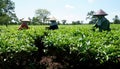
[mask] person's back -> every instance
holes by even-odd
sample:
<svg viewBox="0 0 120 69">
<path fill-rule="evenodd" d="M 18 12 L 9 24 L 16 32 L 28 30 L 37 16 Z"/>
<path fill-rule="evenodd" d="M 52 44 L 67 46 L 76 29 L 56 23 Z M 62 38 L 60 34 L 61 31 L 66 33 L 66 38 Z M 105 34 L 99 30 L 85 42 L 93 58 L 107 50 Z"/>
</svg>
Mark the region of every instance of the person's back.
<svg viewBox="0 0 120 69">
<path fill-rule="evenodd" d="M 110 22 L 104 17 L 102 22 L 101 25 L 102 30 L 105 30 L 110 31 Z"/>
<path fill-rule="evenodd" d="M 53 17 L 49 19 L 51 23 L 50 22 L 50 27 L 46 27 L 46 29 L 48 29 L 53 30 L 58 29 L 58 25 L 56 21 L 56 19 L 57 18 Z"/>
<path fill-rule="evenodd" d="M 22 23 L 18 29 L 20 30 L 25 29 L 29 29 L 28 25 L 26 24 L 30 21 L 29 20 L 22 18 L 24 19 L 20 19 L 20 20 Z"/>
<path fill-rule="evenodd" d="M 54 21 L 52 21 L 50 25 L 50 29 L 55 30 L 53 29 L 58 29 L 58 26 L 56 22 Z"/>
<path fill-rule="evenodd" d="M 26 22 L 24 22 L 20 25 L 19 30 L 25 29 L 29 29 L 29 28 Z"/>
</svg>

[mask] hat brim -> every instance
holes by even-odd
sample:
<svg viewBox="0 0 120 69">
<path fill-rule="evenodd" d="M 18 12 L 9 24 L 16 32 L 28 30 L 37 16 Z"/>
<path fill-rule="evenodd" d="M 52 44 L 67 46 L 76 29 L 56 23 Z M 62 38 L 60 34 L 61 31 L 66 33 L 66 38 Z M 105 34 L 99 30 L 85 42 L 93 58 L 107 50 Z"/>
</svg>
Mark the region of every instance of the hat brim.
<svg viewBox="0 0 120 69">
<path fill-rule="evenodd" d="M 109 14 L 107 14 L 95 14 L 92 16 L 105 16 Z"/>
<path fill-rule="evenodd" d="M 31 21 L 24 20 L 21 22 L 29 22 Z"/>
</svg>

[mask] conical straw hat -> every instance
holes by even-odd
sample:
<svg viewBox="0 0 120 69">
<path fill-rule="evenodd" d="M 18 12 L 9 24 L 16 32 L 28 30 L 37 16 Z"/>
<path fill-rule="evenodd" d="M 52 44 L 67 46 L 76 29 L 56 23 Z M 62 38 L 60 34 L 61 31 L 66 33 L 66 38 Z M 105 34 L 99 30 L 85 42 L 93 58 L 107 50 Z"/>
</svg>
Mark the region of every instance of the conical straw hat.
<svg viewBox="0 0 120 69">
<path fill-rule="evenodd" d="M 25 21 L 29 22 L 30 20 L 28 18 L 24 18 L 20 21 Z"/>
<path fill-rule="evenodd" d="M 98 16 L 103 15 L 104 16 L 109 15 L 101 9 L 97 11 L 94 15 L 94 16 Z"/>
<path fill-rule="evenodd" d="M 54 21 L 58 20 L 54 17 L 52 17 L 48 20 L 52 21 L 50 20 L 56 20 Z"/>
</svg>

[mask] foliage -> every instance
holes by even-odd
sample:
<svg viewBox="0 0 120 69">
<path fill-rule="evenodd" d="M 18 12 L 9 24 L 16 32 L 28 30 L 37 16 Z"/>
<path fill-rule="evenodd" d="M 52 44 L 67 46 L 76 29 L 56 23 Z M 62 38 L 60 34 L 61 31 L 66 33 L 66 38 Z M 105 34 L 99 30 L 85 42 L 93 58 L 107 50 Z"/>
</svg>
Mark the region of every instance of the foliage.
<svg viewBox="0 0 120 69">
<path fill-rule="evenodd" d="M 72 25 L 76 25 L 83 24 L 83 21 L 78 21 L 80 20 L 76 21 L 72 21 Z"/>
<path fill-rule="evenodd" d="M 115 31 L 109 32 L 104 31 L 103 33 L 95 32 L 94 32 L 90 30 L 88 29 L 90 28 L 81 27 L 81 28 L 78 26 L 74 27 L 74 28 L 70 26 L 71 27 L 68 27 L 64 29 L 65 28 L 55 31 L 51 31 L 49 35 L 49 36 L 46 37 L 44 41 L 46 46 L 49 47 L 53 47 L 51 46 L 58 48 L 58 49 L 62 49 L 62 51 L 69 52 L 69 54 L 75 52 L 79 52 L 78 55 L 81 56 L 80 61 L 84 61 L 91 60 L 96 61 L 96 60 L 100 62 L 101 63 L 103 63 L 110 60 L 116 61 L 114 59 L 120 56 L 118 54 L 120 53 L 119 50 L 119 40 L 120 42 L 119 38 L 120 38 L 119 36 L 120 34 L 116 32 L 119 32 L 119 30 Z M 65 30 L 65 29 L 69 29 L 70 30 Z M 116 34 L 118 35 L 115 35 Z"/>
<path fill-rule="evenodd" d="M 40 20 L 37 22 L 42 23 L 40 22 L 44 23 L 49 15 L 52 14 L 46 9 L 38 9 L 35 11 L 35 15 L 37 16 L 34 16 Z"/>
<path fill-rule="evenodd" d="M 115 15 L 115 18 L 113 18 L 113 23 L 116 24 L 120 24 L 120 20 L 118 16 L 119 15 Z"/>
<path fill-rule="evenodd" d="M 65 24 L 67 20 L 61 20 L 64 25 L 65 25 Z"/>
<path fill-rule="evenodd" d="M 8 23 L 11 23 L 13 19 L 15 22 L 17 19 L 17 18 L 14 12 L 15 7 L 14 6 L 14 2 L 10 0 L 1 0 L 0 3 L 0 24 L 5 24 L 7 27 Z"/>
<path fill-rule="evenodd" d="M 39 56 L 41 56 L 42 52 L 44 55 L 51 56 L 56 56 L 56 59 L 63 59 L 58 61 L 60 61 L 64 64 L 66 64 L 66 67 L 71 68 L 79 67 L 80 65 L 84 64 L 90 66 L 94 66 L 94 65 L 98 66 L 109 62 L 114 63 L 119 63 L 118 59 L 120 56 L 120 34 L 119 25 L 111 24 L 111 31 L 109 32 L 105 31 L 101 32 L 95 31 L 97 32 L 91 31 L 92 25 L 69 25 L 67 26 L 63 25 L 59 25 L 59 29 L 57 30 L 45 30 L 45 27 L 48 25 L 42 26 L 30 26 L 30 29 L 26 30 L 17 30 L 17 26 L 10 26 L 7 28 L 4 26 L 0 26 L 0 56 L 1 60 L 0 61 L 3 63 L 16 63 L 21 60 L 17 60 L 19 59 L 25 59 L 30 58 L 29 60 L 28 60 L 25 62 L 30 62 L 32 66 L 37 67 L 33 65 L 37 64 L 33 61 L 38 61 L 34 59 L 32 59 Z M 31 55 L 31 56 L 27 56 L 27 54 L 33 54 L 35 55 L 35 53 L 32 53 L 37 51 L 39 50 L 40 54 L 34 57 Z M 24 52 L 24 55 L 21 55 L 21 53 L 23 54 Z M 28 61 L 31 60 L 31 61 L 32 62 Z M 43 46 L 45 47 L 40 47 Z M 39 60 L 38 63 L 40 62 Z M 25 57 L 26 54 L 26 58 Z"/>
<path fill-rule="evenodd" d="M 33 17 L 32 20 L 32 24 L 34 25 L 39 24 L 39 18 L 35 17 Z"/>
<path fill-rule="evenodd" d="M 92 15 L 96 12 L 92 11 L 91 11 L 87 13 L 87 15 L 86 19 L 90 19 L 89 24 L 95 24 L 96 20 L 96 17 Z"/>
</svg>

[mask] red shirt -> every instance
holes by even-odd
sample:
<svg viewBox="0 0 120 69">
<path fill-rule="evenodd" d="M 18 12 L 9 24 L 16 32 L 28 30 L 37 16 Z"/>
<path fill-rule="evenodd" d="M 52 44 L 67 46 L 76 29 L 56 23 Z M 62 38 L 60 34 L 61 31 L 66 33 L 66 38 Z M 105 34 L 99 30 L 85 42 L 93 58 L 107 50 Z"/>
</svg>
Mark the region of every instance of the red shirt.
<svg viewBox="0 0 120 69">
<path fill-rule="evenodd" d="M 27 24 L 27 22 L 23 22 L 20 26 L 19 29 L 28 29 L 29 28 Z"/>
</svg>

